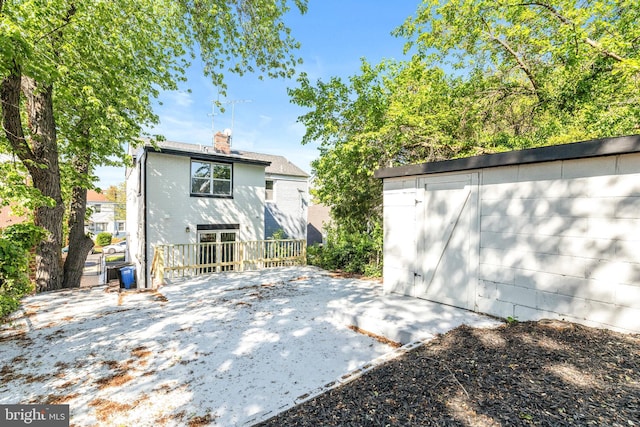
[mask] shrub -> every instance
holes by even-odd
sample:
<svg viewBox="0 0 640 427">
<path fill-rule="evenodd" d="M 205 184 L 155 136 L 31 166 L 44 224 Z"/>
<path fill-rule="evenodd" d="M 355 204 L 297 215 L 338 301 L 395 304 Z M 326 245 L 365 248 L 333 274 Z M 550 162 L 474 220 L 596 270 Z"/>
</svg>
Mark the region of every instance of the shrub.
<svg viewBox="0 0 640 427">
<path fill-rule="evenodd" d="M 29 265 L 33 257 L 32 250 L 45 235 L 45 231 L 41 228 L 29 223 L 23 223 L 10 226 L 0 230 L 0 318 L 3 318 L 19 307 L 20 299 L 34 290 L 34 286 L 29 277 Z"/>
<path fill-rule="evenodd" d="M 272 233 L 270 239 L 275 240 L 283 240 L 288 239 L 288 237 L 286 233 L 283 229 L 280 228 Z"/>
<path fill-rule="evenodd" d="M 96 245 L 101 246 L 103 246 L 110 245 L 112 241 L 112 236 L 110 233 L 106 232 L 102 232 L 97 235 L 96 240 Z"/>
<path fill-rule="evenodd" d="M 380 227 L 376 227 L 369 233 L 350 232 L 336 228 L 328 228 L 327 233 L 327 240 L 325 245 L 315 245 L 308 248 L 307 253 L 307 264 L 315 265 L 328 270 L 341 270 L 349 273 L 364 274 L 368 276 L 381 276 L 382 270 L 382 231 Z"/>
</svg>

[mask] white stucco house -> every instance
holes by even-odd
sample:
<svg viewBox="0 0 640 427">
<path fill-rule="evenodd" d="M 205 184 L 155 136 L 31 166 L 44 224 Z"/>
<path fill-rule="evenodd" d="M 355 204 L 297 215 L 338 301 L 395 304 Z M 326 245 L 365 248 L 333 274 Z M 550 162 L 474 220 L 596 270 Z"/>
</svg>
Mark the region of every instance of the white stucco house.
<svg viewBox="0 0 640 427">
<path fill-rule="evenodd" d="M 375 175 L 383 180 L 384 238 L 384 287 L 386 291 L 434 301 L 505 318 L 511 317 L 519 320 L 562 319 L 588 325 L 640 333 L 640 134 L 583 142 L 378 170 Z"/>
<path fill-rule="evenodd" d="M 127 226 L 131 259 L 135 263 L 138 287 L 151 287 L 150 273 L 154 245 L 211 242 L 249 241 L 264 240 L 280 227 L 290 239 L 306 239 L 306 222 L 308 195 L 306 173 L 289 162 L 284 157 L 231 149 L 229 137 L 218 133 L 215 137 L 215 145 L 199 145 L 168 141 L 164 141 L 155 146 L 147 143 L 132 154 L 134 164 L 126 171 L 127 203 Z"/>
</svg>

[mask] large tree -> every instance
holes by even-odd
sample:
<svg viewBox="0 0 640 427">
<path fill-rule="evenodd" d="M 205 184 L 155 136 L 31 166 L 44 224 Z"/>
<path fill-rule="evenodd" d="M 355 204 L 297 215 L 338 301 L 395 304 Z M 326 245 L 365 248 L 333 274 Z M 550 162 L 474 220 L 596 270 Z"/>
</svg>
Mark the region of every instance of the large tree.
<svg viewBox="0 0 640 427">
<path fill-rule="evenodd" d="M 92 186 L 94 167 L 114 161 L 113 157 L 124 159 L 123 145 L 139 136 L 144 126 L 157 121 L 152 109 L 152 100 L 160 90 L 175 89 L 191 59 L 199 55 L 205 63 L 205 72 L 216 86 L 224 90 L 224 73 L 260 72 L 270 77 L 288 77 L 299 62 L 291 52 L 297 47 L 282 19 L 290 4 L 287 0 L 201 0 L 149 0 L 93 1 L 55 0 L 44 2 L 38 0 L 0 1 L 0 96 L 4 139 L 0 145 L 19 159 L 29 175 L 33 186 L 47 203 L 38 203 L 34 215 L 35 223 L 47 230 L 47 236 L 37 249 L 36 268 L 36 285 L 39 290 L 78 286 L 83 263 L 92 244 L 83 232 L 86 203 L 86 189 Z M 64 193 L 70 198 L 69 231 L 69 253 L 63 273 L 60 251 L 63 241 Z M 304 13 L 307 0 L 294 0 L 298 9 Z"/>
</svg>

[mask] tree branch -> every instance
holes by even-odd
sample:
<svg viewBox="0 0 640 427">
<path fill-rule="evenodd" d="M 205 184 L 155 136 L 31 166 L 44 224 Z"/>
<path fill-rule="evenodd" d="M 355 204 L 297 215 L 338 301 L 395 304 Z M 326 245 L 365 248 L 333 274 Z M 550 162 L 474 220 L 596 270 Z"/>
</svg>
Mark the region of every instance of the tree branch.
<svg viewBox="0 0 640 427">
<path fill-rule="evenodd" d="M 552 6 L 548 4 L 540 2 L 530 2 L 526 3 L 521 3 L 516 6 L 535 6 L 543 8 L 547 10 L 565 25 L 569 25 L 575 28 L 575 24 L 570 20 L 561 14 Z M 604 55 L 613 59 L 620 62 L 624 61 L 624 58 L 613 52 L 611 52 L 605 49 L 596 41 L 588 37 L 584 37 L 583 41 Z"/>
<path fill-rule="evenodd" d="M 72 16 L 76 14 L 76 9 L 75 4 L 72 3 L 67 11 L 66 15 L 63 19 L 63 23 L 57 27 L 37 38 L 36 43 L 49 36 L 60 31 L 63 28 L 70 24 Z M 2 2 L 4 0 L 0 0 L 0 7 Z"/>
<path fill-rule="evenodd" d="M 21 72 L 19 66 L 14 63 L 12 72 L 8 76 L 4 77 L 0 83 L 0 101 L 2 105 L 2 125 L 5 135 L 15 154 L 24 162 L 35 161 L 35 157 L 28 144 L 25 137 L 20 112 L 21 84 Z"/>
<path fill-rule="evenodd" d="M 482 21 L 487 29 L 487 33 L 490 38 L 494 41 L 501 45 L 513 58 L 517 63 L 519 68 L 525 73 L 533 88 L 536 96 L 539 100 L 541 99 L 539 91 L 539 86 L 537 82 L 535 77 L 528 66 L 511 46 L 507 42 L 496 36 L 491 32 L 491 28 L 485 20 L 485 19 L 481 17 Z"/>
</svg>

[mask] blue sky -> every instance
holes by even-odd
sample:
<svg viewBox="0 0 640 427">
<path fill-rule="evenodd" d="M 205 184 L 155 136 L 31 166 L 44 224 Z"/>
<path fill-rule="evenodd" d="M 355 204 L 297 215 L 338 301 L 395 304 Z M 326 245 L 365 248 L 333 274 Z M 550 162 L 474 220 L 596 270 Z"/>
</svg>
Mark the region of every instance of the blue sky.
<svg viewBox="0 0 640 427">
<path fill-rule="evenodd" d="M 389 34 L 417 9 L 420 0 L 309 0 L 308 11 L 304 16 L 293 10 L 287 17 L 286 23 L 292 30 L 292 34 L 302 44 L 298 54 L 304 60 L 298 71 L 308 73 L 312 81 L 319 79 L 326 80 L 333 76 L 346 77 L 359 73 L 360 59 L 364 57 L 373 65 L 385 58 L 401 59 L 404 41 Z M 307 110 L 290 103 L 286 88 L 296 86 L 295 78 L 290 80 L 260 80 L 254 75 L 239 77 L 229 74 L 226 78 L 228 88 L 226 97 L 220 97 L 221 101 L 251 101 L 236 103 L 233 113 L 233 145 L 236 149 L 282 155 L 307 172 L 311 172 L 310 162 L 317 157 L 317 145 L 301 145 L 300 141 L 305 132 L 304 126 L 296 121 Z M 196 61 L 188 73 L 188 82 L 175 92 L 166 92 L 161 95 L 162 106 L 158 105 L 155 110 L 161 122 L 152 132 L 163 134 L 169 140 L 198 144 L 212 144 L 212 101 L 218 98 L 217 89 L 202 74 L 201 65 Z M 124 171 L 120 168 L 101 168 L 96 171 L 102 188 L 124 181 Z M 217 131 L 232 127 L 232 107 L 228 104 L 224 114 L 217 109 L 213 124 Z"/>
</svg>

